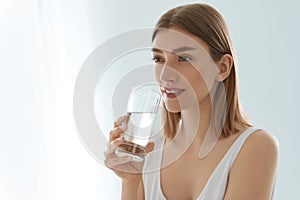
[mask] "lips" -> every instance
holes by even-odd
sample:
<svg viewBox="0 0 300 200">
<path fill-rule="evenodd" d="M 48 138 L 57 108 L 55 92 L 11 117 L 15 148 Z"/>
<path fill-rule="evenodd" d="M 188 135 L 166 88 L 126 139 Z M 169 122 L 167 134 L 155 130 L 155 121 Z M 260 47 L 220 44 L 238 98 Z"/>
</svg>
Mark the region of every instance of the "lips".
<svg viewBox="0 0 300 200">
<path fill-rule="evenodd" d="M 182 91 L 183 93 L 185 89 L 174 88 L 162 87 L 161 86 L 161 90 L 164 95 L 166 95 L 166 97 L 171 98 L 175 98 L 182 94 Z"/>
</svg>

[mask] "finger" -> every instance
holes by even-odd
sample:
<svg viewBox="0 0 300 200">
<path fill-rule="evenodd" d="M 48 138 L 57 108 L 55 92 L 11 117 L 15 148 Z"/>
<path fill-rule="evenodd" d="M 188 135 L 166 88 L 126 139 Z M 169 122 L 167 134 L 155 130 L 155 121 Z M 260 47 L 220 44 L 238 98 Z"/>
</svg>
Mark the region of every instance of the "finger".
<svg viewBox="0 0 300 200">
<path fill-rule="evenodd" d="M 145 150 L 146 148 L 146 153 L 148 153 L 152 151 L 153 151 L 155 144 L 154 142 L 150 142 L 146 145 Z"/>
<path fill-rule="evenodd" d="M 127 126 L 123 126 L 125 127 L 118 127 L 114 128 L 111 132 L 110 130 L 109 140 L 110 142 L 120 137 L 124 132 L 125 130 L 126 132 Z"/>
<path fill-rule="evenodd" d="M 112 147 L 109 143 L 109 147 L 104 153 L 104 157 L 107 158 L 113 155 L 114 155 L 115 149 L 116 148 Z"/>
<path fill-rule="evenodd" d="M 124 122 L 125 124 L 128 118 L 128 116 L 122 116 L 118 118 L 114 123 L 114 128 L 119 126 L 123 124 Z"/>
<path fill-rule="evenodd" d="M 108 143 L 108 146 L 107 151 L 104 152 L 104 156 L 107 157 L 111 154 L 114 154 L 114 152 L 118 147 L 120 145 L 125 142 L 125 140 L 123 136 L 121 136 L 121 137 Z"/>
<path fill-rule="evenodd" d="M 112 146 L 112 147 L 116 148 L 121 144 L 125 142 L 124 136 L 120 136 L 120 137 L 114 140 L 110 143 Z"/>
</svg>

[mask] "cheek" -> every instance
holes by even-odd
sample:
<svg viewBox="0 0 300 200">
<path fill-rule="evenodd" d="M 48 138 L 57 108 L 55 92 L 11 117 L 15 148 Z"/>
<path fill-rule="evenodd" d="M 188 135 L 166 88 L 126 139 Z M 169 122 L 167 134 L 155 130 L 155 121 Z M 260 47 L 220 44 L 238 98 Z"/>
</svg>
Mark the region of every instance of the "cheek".
<svg viewBox="0 0 300 200">
<path fill-rule="evenodd" d="M 208 68 L 203 68 L 194 71 L 192 76 L 190 77 L 193 77 L 191 81 L 193 82 L 193 84 L 191 83 L 194 87 L 196 83 L 197 88 L 199 88 L 204 92 L 210 91 L 212 88 L 215 82 L 215 77 L 216 75 L 214 71 Z"/>
<path fill-rule="evenodd" d="M 207 84 L 203 77 L 204 76 L 201 76 L 199 72 L 195 70 L 195 71 L 192 72 L 188 74 L 186 74 L 186 78 L 188 81 L 190 86 L 191 92 L 197 96 L 198 100 L 201 99 L 209 93 L 209 89 Z"/>
<path fill-rule="evenodd" d="M 202 81 L 203 83 L 204 81 L 200 73 L 195 69 L 189 69 L 191 70 L 186 70 L 183 74 L 184 78 L 186 79 L 193 88 L 197 88 L 201 83 L 202 85 Z"/>
<path fill-rule="evenodd" d="M 210 91 L 210 89 L 213 85 L 216 79 L 216 76 L 218 72 L 217 70 L 217 66 L 209 59 L 205 57 L 206 58 L 202 58 L 202 60 L 197 60 L 193 63 L 192 64 L 194 67 L 194 71 L 193 73 L 198 75 L 198 80 L 205 83 L 207 87 Z"/>
<path fill-rule="evenodd" d="M 192 87 L 192 88 L 196 94 L 199 94 L 207 91 L 206 83 L 205 82 L 201 76 L 199 75 L 194 75 L 193 77 L 192 75 L 192 80 L 191 78 L 189 82 Z"/>
</svg>

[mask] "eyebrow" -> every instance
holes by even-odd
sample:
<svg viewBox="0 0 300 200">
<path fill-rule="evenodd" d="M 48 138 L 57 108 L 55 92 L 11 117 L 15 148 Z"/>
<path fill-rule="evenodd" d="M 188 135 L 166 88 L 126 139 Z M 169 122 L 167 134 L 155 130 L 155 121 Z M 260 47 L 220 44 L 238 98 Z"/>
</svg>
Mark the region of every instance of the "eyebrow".
<svg viewBox="0 0 300 200">
<path fill-rule="evenodd" d="M 178 53 L 185 52 L 183 51 L 195 50 L 195 48 L 187 46 L 182 46 L 184 47 L 177 48 L 172 51 L 172 53 L 176 53 L 174 54 Z M 162 53 L 162 50 L 158 48 L 152 48 L 153 53 L 154 52 L 157 52 Z"/>
</svg>

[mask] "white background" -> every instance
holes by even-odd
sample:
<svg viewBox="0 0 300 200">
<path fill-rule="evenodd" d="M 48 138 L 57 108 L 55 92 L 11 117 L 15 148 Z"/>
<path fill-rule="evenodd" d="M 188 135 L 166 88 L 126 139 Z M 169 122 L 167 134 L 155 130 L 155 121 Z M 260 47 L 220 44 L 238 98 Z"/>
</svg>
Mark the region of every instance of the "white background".
<svg viewBox="0 0 300 200">
<path fill-rule="evenodd" d="M 120 199 L 120 181 L 114 174 L 93 159 L 84 148 L 76 132 L 72 114 L 72 92 L 77 73 L 87 56 L 104 41 L 121 32 L 137 28 L 152 27 L 161 14 L 174 6 L 195 1 L 163 1 L 155 0 L 149 1 L 131 0 L 125 1 L 109 0 L 26 0 L 0 0 L 0 149 L 0 199 L 9 200 L 112 199 Z M 299 3 L 295 1 L 264 0 L 240 1 L 236 0 L 220 1 L 205 1 L 217 8 L 223 15 L 231 31 L 238 58 L 239 87 L 242 104 L 254 124 L 267 130 L 276 136 L 280 144 L 280 160 L 278 172 L 275 199 L 300 199 L 298 184 L 300 164 L 298 153 L 300 150 L 298 124 L 300 109 L 300 90 L 297 80 L 299 72 L 300 22 Z"/>
</svg>

